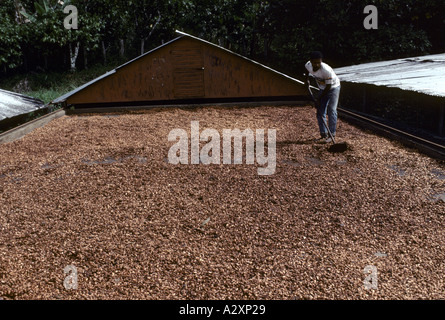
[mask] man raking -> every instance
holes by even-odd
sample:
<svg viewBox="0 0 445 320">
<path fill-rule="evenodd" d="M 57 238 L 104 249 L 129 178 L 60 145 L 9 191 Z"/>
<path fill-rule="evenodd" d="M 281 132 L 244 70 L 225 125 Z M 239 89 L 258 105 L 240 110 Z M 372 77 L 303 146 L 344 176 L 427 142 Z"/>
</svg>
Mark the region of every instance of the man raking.
<svg viewBox="0 0 445 320">
<path fill-rule="evenodd" d="M 304 65 L 307 71 L 306 76 L 306 82 L 310 95 L 312 95 L 309 78 L 311 74 L 315 79 L 319 89 L 318 97 L 314 97 L 317 111 L 316 115 L 318 123 L 320 135 L 321 136 L 317 141 L 329 143 L 332 142 L 335 137 L 337 126 L 337 108 L 341 87 L 339 79 L 331 67 L 322 61 L 323 57 L 322 53 L 318 51 L 313 51 L 310 56 L 310 60 Z M 329 122 L 326 121 L 326 115 L 328 116 Z M 329 130 L 332 136 L 328 135 Z"/>
</svg>

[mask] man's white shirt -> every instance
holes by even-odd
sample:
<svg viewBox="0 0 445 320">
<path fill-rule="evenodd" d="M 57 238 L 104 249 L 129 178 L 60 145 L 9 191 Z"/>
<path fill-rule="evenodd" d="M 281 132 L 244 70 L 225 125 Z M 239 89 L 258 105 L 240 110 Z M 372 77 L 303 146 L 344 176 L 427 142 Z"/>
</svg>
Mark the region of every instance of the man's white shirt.
<svg viewBox="0 0 445 320">
<path fill-rule="evenodd" d="M 340 81 L 338 77 L 333 70 L 329 65 L 323 62 L 322 61 L 320 69 L 315 72 L 314 73 L 312 65 L 310 61 L 308 61 L 305 66 L 309 73 L 314 76 L 318 86 L 321 90 L 324 90 L 327 84 L 331 84 L 331 88 L 334 88 L 340 86 Z"/>
</svg>

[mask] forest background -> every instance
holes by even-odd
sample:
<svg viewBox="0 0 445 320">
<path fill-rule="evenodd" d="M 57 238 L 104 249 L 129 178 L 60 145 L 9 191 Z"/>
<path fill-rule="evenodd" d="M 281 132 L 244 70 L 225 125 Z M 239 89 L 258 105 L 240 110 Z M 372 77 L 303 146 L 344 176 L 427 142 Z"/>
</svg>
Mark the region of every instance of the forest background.
<svg viewBox="0 0 445 320">
<path fill-rule="evenodd" d="M 26 93 L 41 99 L 46 102 L 117 66 L 177 37 L 174 30 L 180 30 L 214 43 L 294 77 L 300 79 L 310 51 L 319 50 L 324 53 L 326 62 L 333 67 L 376 61 L 445 52 L 445 0 L 352 0 L 348 1 L 328 0 L 303 1 L 299 0 L 277 0 L 273 1 L 237 0 L 68 0 L 0 0 L 0 88 Z M 363 8 L 373 4 L 378 10 L 378 29 L 366 29 L 363 22 L 367 16 Z M 63 26 L 68 14 L 62 10 L 69 5 L 74 5 L 78 12 L 78 29 L 68 29 Z"/>
</svg>

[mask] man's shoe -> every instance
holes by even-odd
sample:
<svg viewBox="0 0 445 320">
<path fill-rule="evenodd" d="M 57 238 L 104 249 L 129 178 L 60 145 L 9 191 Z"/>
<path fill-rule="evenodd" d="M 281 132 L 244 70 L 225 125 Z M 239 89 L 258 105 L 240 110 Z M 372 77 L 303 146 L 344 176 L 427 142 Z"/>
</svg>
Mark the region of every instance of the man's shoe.
<svg viewBox="0 0 445 320">
<path fill-rule="evenodd" d="M 314 138 L 314 142 L 319 143 L 325 143 L 327 138 L 327 136 L 322 136 L 322 137 L 315 139 Z"/>
</svg>

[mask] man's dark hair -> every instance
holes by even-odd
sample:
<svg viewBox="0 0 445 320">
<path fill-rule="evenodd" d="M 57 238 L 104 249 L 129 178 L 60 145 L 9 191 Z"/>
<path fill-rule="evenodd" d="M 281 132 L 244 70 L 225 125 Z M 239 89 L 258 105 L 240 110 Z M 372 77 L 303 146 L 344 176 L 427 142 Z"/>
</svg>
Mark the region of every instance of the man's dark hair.
<svg viewBox="0 0 445 320">
<path fill-rule="evenodd" d="M 321 59 L 323 58 L 323 54 L 319 51 L 314 51 L 310 53 L 310 60 L 317 59 Z"/>
</svg>

